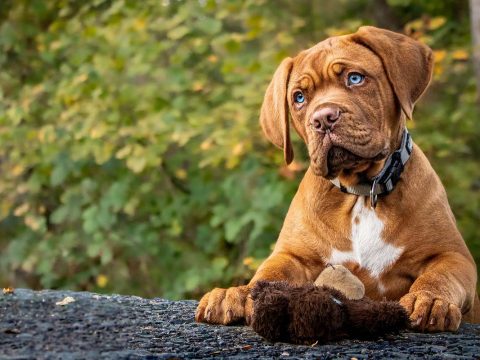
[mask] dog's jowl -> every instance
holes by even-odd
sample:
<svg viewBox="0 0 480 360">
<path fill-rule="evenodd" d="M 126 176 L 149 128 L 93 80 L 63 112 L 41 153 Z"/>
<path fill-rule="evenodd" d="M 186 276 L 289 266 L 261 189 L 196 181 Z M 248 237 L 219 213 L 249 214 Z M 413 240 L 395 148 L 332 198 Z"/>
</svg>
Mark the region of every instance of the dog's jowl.
<svg viewBox="0 0 480 360">
<path fill-rule="evenodd" d="M 284 152 L 285 162 L 290 163 L 294 156 L 290 138 L 291 125 L 305 142 L 310 158 L 310 165 L 291 204 L 272 254 L 264 261 L 248 285 L 225 289 L 215 288 L 202 298 L 196 312 L 196 321 L 221 324 L 244 321 L 248 324 L 252 315 L 251 289 L 258 280 L 283 280 L 297 285 L 313 282 L 328 264 L 342 264 L 362 281 L 369 298 L 397 300 L 408 312 L 413 328 L 423 331 L 455 331 L 462 321 L 480 322 L 480 305 L 476 290 L 477 274 L 475 264 L 458 230 L 441 182 L 420 148 L 416 146 L 406 128 L 406 120 L 412 117 L 414 105 L 430 83 L 433 64 L 432 51 L 426 46 L 404 35 L 372 27 L 362 27 L 354 34 L 330 38 L 280 63 L 266 92 L 260 115 L 261 125 L 267 138 Z"/>
</svg>

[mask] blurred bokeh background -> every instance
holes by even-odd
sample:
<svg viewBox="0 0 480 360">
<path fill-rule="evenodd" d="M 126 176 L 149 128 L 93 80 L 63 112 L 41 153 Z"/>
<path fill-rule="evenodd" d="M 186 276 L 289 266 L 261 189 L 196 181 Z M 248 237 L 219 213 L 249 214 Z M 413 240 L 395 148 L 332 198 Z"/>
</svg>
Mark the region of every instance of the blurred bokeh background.
<svg viewBox="0 0 480 360">
<path fill-rule="evenodd" d="M 332 35 L 354 32 L 360 25 L 371 24 L 403 32 L 430 45 L 435 51 L 435 74 L 430 89 L 417 106 L 414 121 L 408 122 L 415 141 L 422 147 L 445 184 L 460 231 L 480 264 L 480 109 L 475 77 L 469 2 L 465 0 L 295 0 L 169 0 L 1 0 L 0 13 L 0 285 L 37 288 L 62 288 L 177 298 L 196 298 L 212 286 L 224 286 L 246 282 L 271 250 L 292 197 L 307 165 L 305 147 L 296 139 L 296 159 L 290 167 L 283 166 L 283 154 L 263 138 L 258 123 L 259 108 L 267 85 L 279 61 Z"/>
</svg>

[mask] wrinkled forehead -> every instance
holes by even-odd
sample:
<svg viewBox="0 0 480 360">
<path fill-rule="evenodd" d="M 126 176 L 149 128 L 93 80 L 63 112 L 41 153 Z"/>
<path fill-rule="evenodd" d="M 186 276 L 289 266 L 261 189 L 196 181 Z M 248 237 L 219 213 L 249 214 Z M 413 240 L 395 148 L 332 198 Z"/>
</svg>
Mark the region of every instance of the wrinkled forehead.
<svg viewBox="0 0 480 360">
<path fill-rule="evenodd" d="M 313 82 L 324 81 L 333 78 L 339 75 L 344 71 L 356 71 L 372 77 L 379 77 L 383 72 L 383 67 L 380 58 L 366 47 L 352 41 L 350 35 L 345 36 L 331 37 L 300 53 L 295 57 L 290 82 L 297 82 L 307 75 Z"/>
</svg>

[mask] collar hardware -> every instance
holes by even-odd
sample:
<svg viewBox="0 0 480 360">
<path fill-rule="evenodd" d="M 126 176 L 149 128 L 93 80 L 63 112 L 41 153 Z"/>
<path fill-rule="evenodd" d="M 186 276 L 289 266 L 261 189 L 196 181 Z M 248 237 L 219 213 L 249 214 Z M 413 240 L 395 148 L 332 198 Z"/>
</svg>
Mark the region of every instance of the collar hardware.
<svg viewBox="0 0 480 360">
<path fill-rule="evenodd" d="M 374 179 L 370 190 L 370 199 L 371 207 L 374 208 L 376 207 L 376 205 L 378 198 L 378 194 L 375 193 L 375 189 L 377 184 L 377 179 Z"/>
<path fill-rule="evenodd" d="M 386 195 L 393 191 L 400 178 L 406 163 L 410 157 L 413 149 L 413 142 L 406 128 L 404 130 L 400 147 L 389 156 L 386 161 L 384 166 L 378 175 L 375 176 L 370 182 L 362 183 L 352 186 L 343 186 L 337 178 L 330 181 L 343 192 L 359 196 L 369 196 L 371 207 L 375 209 L 379 195 Z"/>
</svg>

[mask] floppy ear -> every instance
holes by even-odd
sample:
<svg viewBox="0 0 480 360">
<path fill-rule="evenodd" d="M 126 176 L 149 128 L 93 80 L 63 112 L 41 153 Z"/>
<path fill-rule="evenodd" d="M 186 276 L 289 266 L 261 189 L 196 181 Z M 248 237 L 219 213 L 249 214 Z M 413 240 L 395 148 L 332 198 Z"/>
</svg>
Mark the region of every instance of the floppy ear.
<svg viewBox="0 0 480 360">
<path fill-rule="evenodd" d="M 432 50 L 427 46 L 419 42 L 404 35 L 370 26 L 359 27 L 359 30 L 351 36 L 353 41 L 368 48 L 376 54 L 381 60 L 391 85 L 398 99 L 403 111 L 409 119 L 411 119 L 414 106 L 416 102 L 426 89 L 431 79 L 433 67 L 433 57 Z"/>
<path fill-rule="evenodd" d="M 289 77 L 293 66 L 293 60 L 290 58 L 285 58 L 277 69 L 266 91 L 260 114 L 260 121 L 263 131 L 268 139 L 274 144 L 284 150 L 284 157 L 287 164 L 292 162 L 294 156 L 290 138 L 289 121 L 289 112 L 287 98 L 287 89 Z"/>
</svg>

